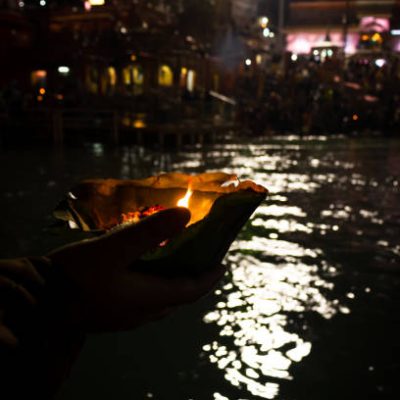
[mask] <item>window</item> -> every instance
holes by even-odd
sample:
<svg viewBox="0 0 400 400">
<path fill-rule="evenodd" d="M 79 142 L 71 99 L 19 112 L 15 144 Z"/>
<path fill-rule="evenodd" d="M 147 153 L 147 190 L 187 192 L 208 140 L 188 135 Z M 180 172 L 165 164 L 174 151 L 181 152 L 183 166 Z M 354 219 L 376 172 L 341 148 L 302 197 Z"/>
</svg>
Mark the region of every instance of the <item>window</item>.
<svg viewBox="0 0 400 400">
<path fill-rule="evenodd" d="M 163 65 L 159 67 L 158 78 L 158 82 L 160 86 L 169 87 L 173 85 L 173 72 L 171 68 L 167 65 Z"/>
</svg>

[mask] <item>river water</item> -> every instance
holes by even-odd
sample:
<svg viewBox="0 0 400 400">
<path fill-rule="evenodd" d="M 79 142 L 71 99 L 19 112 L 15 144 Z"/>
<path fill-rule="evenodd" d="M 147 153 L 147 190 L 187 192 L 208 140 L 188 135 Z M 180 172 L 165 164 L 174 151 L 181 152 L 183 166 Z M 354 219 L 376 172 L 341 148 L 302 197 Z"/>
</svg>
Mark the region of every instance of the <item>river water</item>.
<svg viewBox="0 0 400 400">
<path fill-rule="evenodd" d="M 258 209 L 235 241 L 225 259 L 230 268 L 224 280 L 211 295 L 165 319 L 132 332 L 89 337 L 86 347 L 59 396 L 59 400 L 95 399 L 224 400 L 279 399 L 290 400 L 353 399 L 399 399 L 400 346 L 400 141 L 375 138 L 314 137 L 301 139 L 294 136 L 188 148 L 181 152 L 157 152 L 134 147 L 111 149 L 97 143 L 78 148 L 67 148 L 58 153 L 37 149 L 0 152 L 0 163 L 3 185 L 0 202 L 2 222 L 0 226 L 1 256 L 39 254 L 63 241 L 45 228 L 51 223 L 51 211 L 65 192 L 78 180 L 89 177 L 139 178 L 164 171 L 181 171 L 193 173 L 220 170 L 254 180 L 270 189 L 270 197 Z"/>
</svg>

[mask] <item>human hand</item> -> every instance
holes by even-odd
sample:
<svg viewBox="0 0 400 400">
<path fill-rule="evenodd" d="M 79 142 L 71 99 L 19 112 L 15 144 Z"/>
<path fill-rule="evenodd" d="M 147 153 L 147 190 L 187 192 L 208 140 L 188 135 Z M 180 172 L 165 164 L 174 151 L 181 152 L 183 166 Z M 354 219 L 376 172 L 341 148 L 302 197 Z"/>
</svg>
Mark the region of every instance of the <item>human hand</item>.
<svg viewBox="0 0 400 400">
<path fill-rule="evenodd" d="M 56 268 L 61 273 L 52 293 L 62 305 L 63 309 L 59 314 L 61 319 L 65 317 L 65 323 L 75 325 L 84 331 L 93 332 L 127 330 L 167 314 L 173 308 L 196 300 L 211 290 L 225 272 L 224 267 L 217 267 L 202 276 L 194 278 L 168 278 L 144 272 L 135 271 L 135 264 L 143 254 L 153 249 L 165 240 L 171 238 L 183 230 L 190 219 L 190 211 L 184 208 L 173 208 L 162 211 L 135 224 L 104 235 L 98 238 L 77 243 L 55 250 L 48 256 Z"/>
<path fill-rule="evenodd" d="M 45 283 L 44 279 L 29 259 L 25 258 L 0 260 L 0 348 L 13 348 L 17 346 L 19 342 L 19 330 L 25 325 L 29 315 L 38 303 L 40 295 L 43 290 Z M 47 261 L 43 258 L 36 258 L 36 268 L 40 265 L 41 269 L 48 268 Z"/>
</svg>

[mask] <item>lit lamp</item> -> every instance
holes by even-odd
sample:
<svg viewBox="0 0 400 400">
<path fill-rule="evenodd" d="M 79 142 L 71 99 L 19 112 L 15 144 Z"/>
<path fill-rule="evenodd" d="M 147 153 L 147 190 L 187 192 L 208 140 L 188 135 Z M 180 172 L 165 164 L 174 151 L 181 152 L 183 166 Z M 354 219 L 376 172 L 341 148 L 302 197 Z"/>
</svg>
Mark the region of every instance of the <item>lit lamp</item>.
<svg viewBox="0 0 400 400">
<path fill-rule="evenodd" d="M 179 206 L 189 208 L 192 217 L 185 229 L 179 234 L 141 259 L 140 268 L 146 271 L 168 274 L 195 274 L 219 264 L 238 233 L 254 211 L 267 195 L 267 189 L 250 181 L 239 182 L 236 176 L 218 172 L 197 175 L 193 176 L 179 173 L 164 174 L 141 180 L 88 180 L 82 182 L 72 189 L 65 200 L 59 205 L 54 214 L 57 218 L 66 221 L 69 227 L 88 233 L 101 233 L 127 223 L 140 223 L 140 220 L 163 209 Z"/>
</svg>

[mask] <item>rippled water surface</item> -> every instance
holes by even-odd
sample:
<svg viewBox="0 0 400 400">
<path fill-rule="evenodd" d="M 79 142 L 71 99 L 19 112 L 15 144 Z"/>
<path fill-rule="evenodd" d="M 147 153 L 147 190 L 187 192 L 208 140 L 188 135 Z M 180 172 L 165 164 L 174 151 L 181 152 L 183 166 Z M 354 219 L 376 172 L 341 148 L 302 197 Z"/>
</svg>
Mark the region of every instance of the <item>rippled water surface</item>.
<svg viewBox="0 0 400 400">
<path fill-rule="evenodd" d="M 400 369 L 400 141 L 378 139 L 319 138 L 303 139 L 290 137 L 188 149 L 180 153 L 161 153 L 135 148 L 108 149 L 99 144 L 91 144 L 82 149 L 66 149 L 59 154 L 38 150 L 0 152 L 0 165 L 4 183 L 0 201 L 2 217 L 0 235 L 3 245 L 1 256 L 41 253 L 61 240 L 38 228 L 50 224 L 50 212 L 64 192 L 77 180 L 88 177 L 142 177 L 161 171 L 199 172 L 221 170 L 254 180 L 270 189 L 269 199 L 260 206 L 232 246 L 225 260 L 231 271 L 212 295 L 166 319 L 133 332 L 91 337 L 69 380 L 60 395 L 59 399 L 143 399 L 147 398 L 175 400 L 328 399 L 398 399 L 400 394 L 397 383 Z"/>
</svg>

